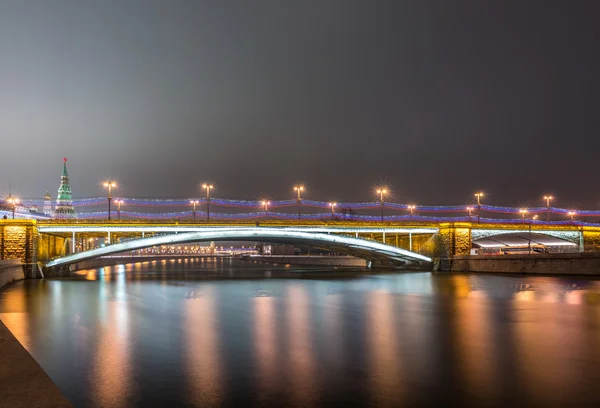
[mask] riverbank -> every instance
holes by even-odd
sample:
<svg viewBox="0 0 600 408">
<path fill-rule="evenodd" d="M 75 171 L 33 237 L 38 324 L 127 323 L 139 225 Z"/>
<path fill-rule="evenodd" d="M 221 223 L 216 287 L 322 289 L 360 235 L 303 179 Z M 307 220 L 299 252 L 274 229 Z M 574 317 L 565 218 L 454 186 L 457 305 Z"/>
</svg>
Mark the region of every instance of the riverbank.
<svg viewBox="0 0 600 408">
<path fill-rule="evenodd" d="M 11 333 L 5 325 L 0 320 L 0 385 L 1 389 L 0 396 L 0 407 L 13 408 L 66 408 L 72 406 L 40 366 Z"/>
<path fill-rule="evenodd" d="M 33 408 L 59 408 L 72 406 L 40 366 L 0 320 L 0 385 L 1 389 L 0 396 L 0 408 Z M 25 274 L 20 260 L 0 260 L 0 292 L 8 285 L 19 280 L 25 279 Z"/>
<path fill-rule="evenodd" d="M 309 266 L 337 266 L 360 267 L 367 267 L 367 262 L 366 260 L 349 256 L 321 256 L 299 255 L 245 255 L 240 257 L 242 260 L 267 263 L 276 264 L 304 265 Z"/>
<path fill-rule="evenodd" d="M 16 259 L 14 260 L 0 260 L 0 290 L 5 286 L 13 282 L 24 279 L 25 276 L 22 264 L 20 260 Z"/>
<path fill-rule="evenodd" d="M 438 270 L 442 272 L 450 272 L 496 273 L 548 275 L 577 275 L 600 276 L 600 253 L 596 252 L 584 253 L 548 254 L 501 255 L 481 256 L 477 255 L 465 256 L 458 256 L 442 261 Z"/>
</svg>

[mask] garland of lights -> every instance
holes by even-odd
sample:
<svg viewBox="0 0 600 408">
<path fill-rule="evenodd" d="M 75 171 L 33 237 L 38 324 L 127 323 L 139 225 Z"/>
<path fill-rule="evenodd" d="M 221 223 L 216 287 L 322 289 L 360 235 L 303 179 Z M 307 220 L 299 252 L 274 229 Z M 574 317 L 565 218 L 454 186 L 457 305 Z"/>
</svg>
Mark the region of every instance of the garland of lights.
<svg viewBox="0 0 600 408">
<path fill-rule="evenodd" d="M 414 212 L 427 213 L 467 213 L 469 207 L 473 211 L 479 210 L 488 212 L 519 215 L 524 209 L 530 214 L 550 213 L 555 214 L 568 215 L 572 210 L 555 207 L 535 207 L 525 208 L 488 205 L 483 205 L 420 206 L 414 207 Z M 139 207 L 165 207 L 190 206 L 193 200 L 198 205 L 206 205 L 206 198 L 125 198 L 114 198 L 120 200 L 124 206 Z M 410 211 L 410 205 L 388 202 L 362 202 L 356 203 L 346 202 L 336 204 L 336 208 L 340 212 L 355 210 L 364 210 L 384 208 L 389 210 Z M 253 208 L 264 209 L 262 200 L 239 200 L 215 198 L 211 198 L 210 203 L 218 207 L 247 208 Z M 102 205 L 106 203 L 107 197 L 89 197 L 85 198 L 73 199 L 73 206 L 77 208 Z M 331 208 L 331 202 L 300 199 L 301 206 L 306 207 L 326 209 Z M 275 200 L 269 202 L 268 208 L 272 209 L 290 207 L 298 204 L 298 200 Z M 25 207 L 40 207 L 44 205 L 44 199 L 24 199 L 21 205 Z M 600 210 L 579 210 L 576 215 L 581 216 L 596 217 L 600 216 Z M 151 213 L 153 217 L 175 217 L 179 214 L 193 213 L 191 211 L 175 213 Z M 80 219 L 90 217 L 79 212 Z M 242 217 L 242 214 L 231 214 L 231 217 Z M 137 213 L 130 213 L 135 217 Z M 335 216 L 341 216 L 338 212 Z M 97 214 L 91 212 L 86 214 Z M 256 217 L 256 213 L 251 216 Z"/>
</svg>

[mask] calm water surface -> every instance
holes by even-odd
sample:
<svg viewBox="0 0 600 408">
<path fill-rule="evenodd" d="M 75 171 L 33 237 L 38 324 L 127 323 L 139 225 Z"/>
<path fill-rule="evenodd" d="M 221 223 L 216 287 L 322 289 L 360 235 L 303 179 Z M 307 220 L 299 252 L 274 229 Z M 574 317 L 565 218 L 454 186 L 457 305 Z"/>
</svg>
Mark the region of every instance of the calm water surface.
<svg viewBox="0 0 600 408">
<path fill-rule="evenodd" d="M 463 275 L 435 275 L 427 273 L 356 275 L 339 270 L 327 273 L 301 273 L 305 270 L 212 259 L 137 264 L 84 271 L 72 279 L 19 282 L 0 292 L 0 317 L 76 407 L 340 406 L 486 406 L 493 407 L 518 406 L 561 407 L 600 406 L 600 281 L 570 278 Z"/>
</svg>

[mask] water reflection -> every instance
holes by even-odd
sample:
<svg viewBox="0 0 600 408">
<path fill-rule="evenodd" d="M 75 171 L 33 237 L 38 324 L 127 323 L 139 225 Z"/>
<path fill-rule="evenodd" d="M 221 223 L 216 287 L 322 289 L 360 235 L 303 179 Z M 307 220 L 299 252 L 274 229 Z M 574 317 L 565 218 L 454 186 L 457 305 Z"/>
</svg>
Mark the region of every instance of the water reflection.
<svg viewBox="0 0 600 408">
<path fill-rule="evenodd" d="M 186 262 L 151 262 L 86 271 L 71 279 L 20 282 L 0 292 L 0 318 L 35 357 L 76 407 L 229 406 L 436 406 L 456 404 L 460 406 L 591 406 L 600 403 L 596 388 L 600 378 L 600 290 L 599 281 L 552 278 L 469 275 L 434 275 L 427 273 L 360 275 L 344 274 L 344 279 L 330 279 L 340 272 L 287 268 L 279 270 L 267 265 L 244 264 L 237 261 L 200 258 Z"/>
<path fill-rule="evenodd" d="M 223 395 L 221 356 L 219 333 L 219 315 L 216 305 L 214 287 L 210 286 L 200 290 L 196 289 L 193 295 L 188 297 L 183 303 L 185 341 L 184 366 L 188 400 L 195 406 L 209 407 L 221 405 Z"/>
</svg>

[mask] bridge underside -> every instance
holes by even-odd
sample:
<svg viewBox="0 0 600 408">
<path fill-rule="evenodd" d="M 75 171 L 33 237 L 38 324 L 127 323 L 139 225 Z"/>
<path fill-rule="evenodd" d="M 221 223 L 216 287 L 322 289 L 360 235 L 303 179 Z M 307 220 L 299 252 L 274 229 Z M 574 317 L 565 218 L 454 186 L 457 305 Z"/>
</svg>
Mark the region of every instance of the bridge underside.
<svg viewBox="0 0 600 408">
<path fill-rule="evenodd" d="M 244 228 L 246 229 L 224 229 L 217 231 L 195 232 L 166 235 L 128 241 L 70 255 L 50 261 L 46 266 L 50 268 L 65 266 L 93 258 L 125 252 L 155 246 L 214 241 L 237 241 L 270 242 L 309 246 L 331 250 L 375 262 L 401 265 L 419 263 L 431 263 L 431 258 L 406 250 L 374 241 L 330 234 L 304 232 L 282 229 Z"/>
</svg>

